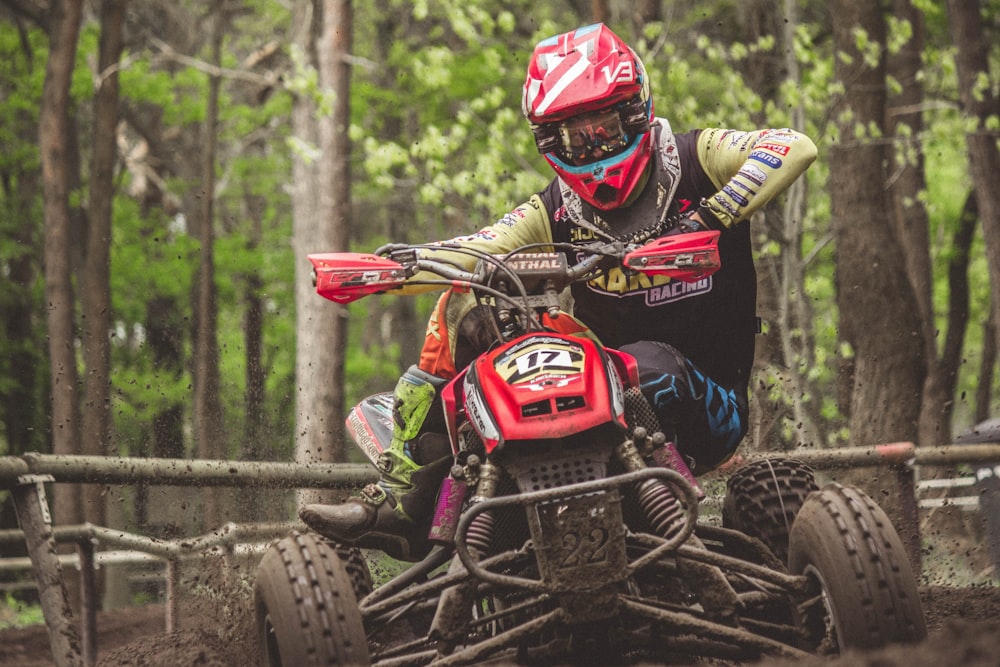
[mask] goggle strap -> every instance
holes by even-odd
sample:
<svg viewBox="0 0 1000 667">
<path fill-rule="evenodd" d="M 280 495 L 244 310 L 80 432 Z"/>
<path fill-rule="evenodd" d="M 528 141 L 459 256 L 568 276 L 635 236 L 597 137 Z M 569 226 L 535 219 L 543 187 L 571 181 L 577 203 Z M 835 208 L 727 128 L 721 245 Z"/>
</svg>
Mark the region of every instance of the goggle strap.
<svg viewBox="0 0 1000 667">
<path fill-rule="evenodd" d="M 636 97 L 622 107 L 620 113 L 623 127 L 630 136 L 634 136 L 648 132 L 651 129 L 647 106 L 640 98 Z"/>
<path fill-rule="evenodd" d="M 533 125 L 532 129 L 539 153 L 543 154 L 555 151 L 559 145 L 561 141 L 557 125 L 555 124 L 544 124 L 540 125 Z"/>
</svg>

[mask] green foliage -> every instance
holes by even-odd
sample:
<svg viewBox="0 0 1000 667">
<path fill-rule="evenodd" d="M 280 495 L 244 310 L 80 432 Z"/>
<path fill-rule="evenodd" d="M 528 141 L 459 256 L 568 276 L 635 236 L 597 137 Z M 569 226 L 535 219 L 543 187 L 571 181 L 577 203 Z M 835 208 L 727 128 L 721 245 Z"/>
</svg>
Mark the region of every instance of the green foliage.
<svg viewBox="0 0 1000 667">
<path fill-rule="evenodd" d="M 440 239 L 468 233 L 488 224 L 544 186 L 553 175 L 536 150 L 519 108 L 525 63 L 537 40 L 588 22 L 567 3 L 419 0 L 383 0 L 355 5 L 351 103 L 352 173 L 351 245 L 368 251 L 384 242 Z M 808 194 L 799 251 L 807 267 L 802 291 L 813 309 L 810 323 L 794 333 L 812 343 L 813 358 L 789 360 L 819 389 L 816 396 L 791 395 L 782 368 L 766 369 L 763 390 L 776 405 L 805 400 L 827 422 L 830 443 L 842 436 L 836 397 L 836 361 L 846 353 L 840 348 L 829 200 L 826 195 L 828 149 L 838 141 L 881 140 L 879 128 L 862 126 L 840 138 L 836 105 L 846 88 L 834 77 L 835 63 L 823 3 L 798 3 L 801 15 L 792 49 L 801 78 L 778 82 L 767 100 L 752 89 L 745 72 L 754 58 L 785 59 L 778 34 L 745 43 L 744 6 L 734 0 L 718 0 L 671 8 L 668 17 L 633 32 L 628 3 L 612 3 L 613 29 L 632 40 L 650 74 L 656 111 L 679 132 L 710 125 L 752 130 L 763 117 L 772 128 L 794 125 L 802 112 L 805 132 L 817 140 L 821 156 L 807 174 Z M 111 381 L 116 440 L 124 454 L 148 440 L 155 415 L 180 404 L 190 419 L 192 300 L 200 249 L 189 218 L 197 208 L 201 124 L 205 120 L 208 76 L 197 66 L 162 59 L 160 49 L 136 39 L 123 56 L 120 83 L 123 107 L 143 119 L 155 120 L 172 163 L 152 188 L 140 168 L 145 139 L 129 127 L 122 132 L 123 160 L 117 166 L 111 253 L 113 340 Z M 215 257 L 222 402 L 231 453 L 238 450 L 245 420 L 246 364 L 244 317 L 251 296 L 264 303 L 265 422 L 277 452 L 289 454 L 294 431 L 295 263 L 305 261 L 291 252 L 291 203 L 288 195 L 292 156 L 315 158 L 317 148 L 292 135 L 290 117 L 295 95 L 312 95 L 326 111 L 331 100 L 302 54 L 284 45 L 263 69 L 285 73 L 277 87 L 226 77 L 222 83 L 215 211 Z M 14 353 L 35 353 L 40 379 L 46 375 L 44 348 L 45 303 L 41 276 L 42 224 L 37 125 L 47 46 L 45 34 L 0 21 L 0 176 L 0 265 L 6 278 L 17 260 L 26 259 L 35 273 L 26 285 L 0 280 L 0 308 L 29 303 L 35 336 L 29 341 L 0 340 L 0 397 L 15 388 L 8 361 Z M 911 140 L 905 160 L 924 159 L 929 179 L 920 201 L 930 214 L 934 309 L 942 327 L 949 297 L 945 278 L 958 216 L 969 187 L 962 133 L 977 128 L 957 112 L 958 86 L 944 2 L 919 0 L 927 37 L 920 80 L 926 92 L 925 129 Z M 437 295 L 416 298 L 418 331 L 382 331 L 395 302 L 391 297 L 372 298 L 348 307 L 347 400 L 392 387 L 400 370 L 415 360 L 405 357 L 403 342 L 418 336 Z M 285 45 L 292 26 L 289 6 L 267 0 L 245 2 L 226 35 L 223 67 L 238 72 L 250 55 L 273 41 Z M 81 32 L 72 89 L 84 172 L 88 167 L 88 141 L 99 27 L 89 19 Z M 968 423 L 973 405 L 961 398 L 974 392 L 990 293 L 985 280 L 973 280 L 965 359 L 959 378 L 957 423 Z M 887 45 L 859 30 L 854 43 L 867 64 L 910 43 L 914 27 L 890 17 Z M 157 358 L 150 338 L 153 325 L 168 331 L 177 359 Z M 790 250 L 779 238 L 762 229 L 761 255 L 773 256 Z M 976 238 L 970 275 L 987 274 L 982 239 Z M 202 57 L 204 35 L 190 36 L 194 57 Z M 985 73 L 972 92 L 982 95 L 991 84 Z M 46 388 L 41 380 L 35 389 L 41 406 Z M 794 425 L 783 425 L 785 439 L 794 439 Z M 906 84 L 887 81 L 893 91 Z M 73 195 L 85 204 L 85 190 Z"/>
<path fill-rule="evenodd" d="M 19 628 L 44 624 L 45 620 L 40 605 L 26 602 L 16 599 L 9 591 L 0 602 L 0 630 Z"/>
</svg>

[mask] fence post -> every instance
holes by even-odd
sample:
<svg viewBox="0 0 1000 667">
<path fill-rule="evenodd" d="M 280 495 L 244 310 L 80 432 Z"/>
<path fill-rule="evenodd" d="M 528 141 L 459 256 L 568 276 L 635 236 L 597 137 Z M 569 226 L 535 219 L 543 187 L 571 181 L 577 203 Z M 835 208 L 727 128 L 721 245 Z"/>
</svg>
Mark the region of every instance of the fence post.
<svg viewBox="0 0 1000 667">
<path fill-rule="evenodd" d="M 84 664 L 88 667 L 95 665 L 97 661 L 97 621 L 96 617 L 98 588 L 96 584 L 94 544 L 90 538 L 85 538 L 77 541 L 77 550 L 79 561 L 81 589 L 81 620 L 82 654 Z"/>
<path fill-rule="evenodd" d="M 1000 580 L 1000 465 L 992 467 L 982 467 L 976 470 L 976 487 L 979 491 L 979 506 L 984 528 L 984 533 L 990 558 L 994 569 L 994 579 Z"/>
<path fill-rule="evenodd" d="M 901 523 L 898 531 L 915 574 L 919 577 L 922 570 L 922 556 L 919 511 L 919 504 L 917 498 L 917 490 L 913 466 L 908 463 L 899 463 L 890 466 L 896 477 L 899 490 Z"/>
<path fill-rule="evenodd" d="M 82 667 L 79 637 L 73 622 L 73 613 L 69 603 L 51 527 L 51 518 L 45 497 L 44 482 L 55 481 L 49 475 L 26 475 L 18 478 L 18 483 L 12 490 L 16 511 L 25 539 L 38 589 L 40 603 L 47 627 L 53 659 L 57 667 Z"/>
<path fill-rule="evenodd" d="M 179 585 L 179 563 L 176 557 L 167 558 L 165 575 L 166 585 L 165 632 L 172 633 L 176 631 L 177 627 Z"/>
</svg>

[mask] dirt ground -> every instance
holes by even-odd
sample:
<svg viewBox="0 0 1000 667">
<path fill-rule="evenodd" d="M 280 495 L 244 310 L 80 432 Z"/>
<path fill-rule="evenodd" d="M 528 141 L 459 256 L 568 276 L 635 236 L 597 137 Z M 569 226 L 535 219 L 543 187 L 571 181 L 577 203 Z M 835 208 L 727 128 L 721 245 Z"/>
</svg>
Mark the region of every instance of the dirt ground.
<svg viewBox="0 0 1000 667">
<path fill-rule="evenodd" d="M 160 604 L 99 613 L 99 667 L 184 667 L 188 666 L 241 667 L 254 664 L 256 659 L 250 647 L 248 619 L 235 612 L 229 603 L 201 600 L 182 605 L 178 632 L 164 633 L 165 608 Z M 763 667 L 936 667 L 947 665 L 970 667 L 1000 667 L 1000 587 L 954 588 L 933 586 L 920 589 L 930 638 L 917 647 L 891 647 L 867 654 L 851 654 L 832 659 L 819 659 L 809 664 L 768 659 L 754 664 Z M 4 667 L 45 667 L 53 665 L 44 626 L 0 631 L 0 664 Z"/>
</svg>

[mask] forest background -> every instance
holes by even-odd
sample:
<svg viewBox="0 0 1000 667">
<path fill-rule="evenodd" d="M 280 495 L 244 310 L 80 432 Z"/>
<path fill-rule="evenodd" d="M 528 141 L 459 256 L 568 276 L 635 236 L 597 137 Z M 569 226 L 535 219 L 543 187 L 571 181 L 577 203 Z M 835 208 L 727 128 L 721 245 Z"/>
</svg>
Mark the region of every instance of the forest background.
<svg viewBox="0 0 1000 667">
<path fill-rule="evenodd" d="M 814 137 L 821 155 L 803 179 L 752 221 L 759 276 L 758 311 L 763 321 L 753 385 L 753 423 L 743 451 L 830 447 L 907 440 L 926 446 L 948 443 L 956 433 L 996 413 L 997 291 L 1000 287 L 1000 90 L 1000 0 L 807 0 L 605 1 L 271 0 L 0 0 L 0 456 L 32 451 L 71 454 L 317 461 L 361 460 L 343 440 L 344 409 L 370 393 L 388 390 L 417 354 L 433 297 L 378 297 L 339 307 L 313 294 L 305 254 L 459 236 L 491 223 L 551 179 L 519 109 L 527 58 L 538 39 L 602 19 L 635 46 L 650 75 L 656 112 L 680 131 L 704 127 L 792 127 Z M 95 485 L 55 489 L 55 522 L 108 524 L 109 489 Z M 241 499 L 230 504 L 208 491 L 189 514 L 200 528 L 265 516 L 267 507 Z M 114 522 L 143 527 L 155 502 L 141 491 L 114 511 Z M 0 492 L 0 527 L 16 526 L 8 493 Z M 288 502 L 273 511 L 289 519 Z"/>
</svg>

